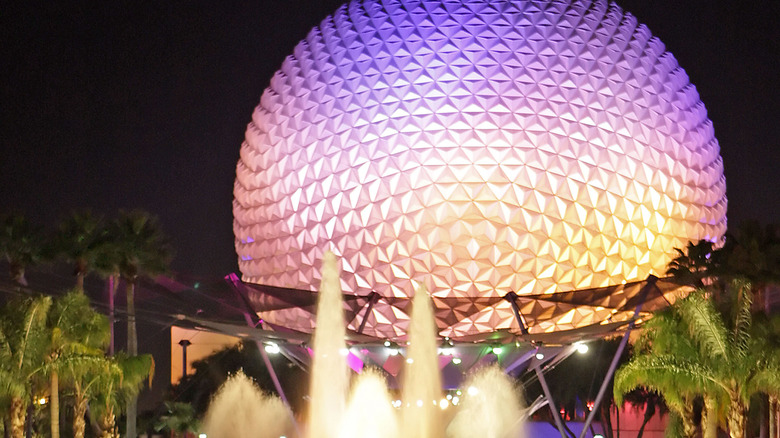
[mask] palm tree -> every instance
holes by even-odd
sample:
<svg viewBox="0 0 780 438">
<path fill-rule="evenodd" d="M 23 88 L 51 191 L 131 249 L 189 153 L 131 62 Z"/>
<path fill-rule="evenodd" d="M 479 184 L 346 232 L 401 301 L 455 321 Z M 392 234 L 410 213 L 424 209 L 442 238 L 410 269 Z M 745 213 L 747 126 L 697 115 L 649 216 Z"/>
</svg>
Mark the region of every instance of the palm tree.
<svg viewBox="0 0 780 438">
<path fill-rule="evenodd" d="M 10 434 L 12 438 L 22 438 L 24 434 L 25 417 L 28 405 L 33 393 L 32 380 L 43 364 L 48 339 L 46 326 L 47 316 L 53 300 L 49 297 L 28 297 L 11 302 L 0 311 L 0 397 L 8 408 L 8 418 L 10 422 Z"/>
<path fill-rule="evenodd" d="M 66 375 L 67 382 L 72 389 L 74 401 L 72 428 L 74 438 L 84 438 L 86 424 L 85 417 L 89 402 L 97 397 L 96 393 L 101 380 L 104 376 L 121 373 L 116 361 L 109 357 L 102 355 L 98 356 L 87 355 L 79 357 L 75 357 L 63 364 L 63 369 Z"/>
<path fill-rule="evenodd" d="M 165 413 L 161 415 L 155 426 L 155 430 L 158 432 L 165 430 L 169 431 L 176 436 L 180 436 L 185 437 L 198 432 L 199 423 L 196 417 L 195 409 L 190 403 L 176 402 L 172 402 L 164 401 Z"/>
<path fill-rule="evenodd" d="M 48 323 L 51 336 L 48 349 L 46 369 L 50 383 L 51 437 L 59 438 L 59 382 L 61 374 L 76 391 L 76 400 L 74 416 L 74 437 L 83 436 L 84 417 L 87 401 L 81 395 L 79 389 L 82 384 L 84 374 L 92 367 L 100 366 L 105 360 L 103 351 L 108 339 L 108 322 L 105 317 L 91 308 L 88 298 L 77 288 L 55 301 L 49 314 Z"/>
<path fill-rule="evenodd" d="M 43 251 L 43 235 L 40 228 L 32 224 L 22 214 L 5 214 L 0 217 L 0 253 L 9 264 L 9 272 L 12 280 L 25 287 L 28 285 L 25 275 L 26 268 L 35 264 L 41 260 Z"/>
<path fill-rule="evenodd" d="M 103 372 L 95 376 L 91 389 L 95 396 L 97 403 L 94 410 L 98 418 L 98 422 L 102 431 L 101 438 L 118 438 L 119 434 L 115 427 L 116 416 L 121 410 L 124 404 L 140 391 L 143 382 L 147 380 L 150 385 L 154 374 L 154 362 L 151 355 L 128 356 L 124 354 L 119 354 L 110 358 L 112 365 Z"/>
<path fill-rule="evenodd" d="M 658 326 L 662 331 L 652 335 L 649 347 L 633 357 L 629 363 L 616 374 L 615 394 L 620 397 L 625 390 L 640 386 L 655 390 L 663 394 L 671 408 L 677 405 L 685 393 L 704 396 L 706 417 L 705 436 L 712 436 L 716 412 L 721 406 L 726 410 L 727 426 L 732 438 L 743 438 L 746 431 L 748 410 L 751 396 L 760 392 L 780 395 L 780 351 L 752 329 L 752 296 L 749 282 L 733 282 L 731 292 L 737 297 L 735 311 L 730 319 L 717 311 L 712 301 L 707 299 L 703 291 L 698 291 L 675 303 L 669 316 L 659 316 Z"/>
<path fill-rule="evenodd" d="M 678 372 L 676 362 L 696 363 L 700 360 L 697 349 L 692 341 L 686 334 L 685 329 L 676 309 L 673 308 L 657 313 L 644 327 L 640 338 L 634 347 L 634 354 L 629 362 L 616 371 L 613 387 L 614 396 L 618 406 L 623 404 L 625 394 L 637 388 L 642 388 L 660 393 L 679 424 L 681 436 L 690 438 L 696 435 L 696 427 L 693 416 L 693 403 L 695 398 L 703 395 L 704 383 L 699 379 L 692 379 L 686 374 Z"/>
<path fill-rule="evenodd" d="M 76 278 L 76 288 L 83 292 L 84 288 L 84 277 L 94 268 L 100 258 L 104 255 L 103 246 L 105 242 L 105 228 L 101 217 L 94 216 L 89 211 L 73 212 L 59 224 L 58 231 L 55 237 L 55 251 L 68 262 L 74 264 L 74 274 Z"/>
<path fill-rule="evenodd" d="M 140 211 L 123 212 L 114 223 L 110 233 L 115 244 L 114 250 L 118 260 L 119 271 L 126 285 L 127 313 L 127 351 L 130 356 L 138 355 L 136 320 L 134 298 L 134 291 L 140 277 L 157 275 L 167 271 L 172 256 L 171 251 L 155 217 L 146 212 Z M 130 437 L 136 436 L 137 400 L 137 394 L 133 394 L 128 402 L 127 411 L 127 430 L 126 435 Z"/>
<path fill-rule="evenodd" d="M 689 242 L 684 251 L 678 248 L 674 249 L 676 255 L 669 264 L 666 274 L 671 276 L 681 284 L 687 285 L 697 288 L 703 288 L 711 283 L 717 269 L 717 256 L 713 256 L 715 250 L 712 242 L 705 240 L 701 240 L 697 243 Z"/>
<path fill-rule="evenodd" d="M 120 273 L 120 255 L 117 250 L 118 243 L 116 238 L 110 234 L 111 229 L 107 229 L 102 243 L 98 248 L 94 266 L 94 270 L 106 281 L 109 294 L 109 312 L 108 316 L 109 322 L 109 355 L 113 355 L 115 351 L 114 346 L 115 301 L 116 294 L 119 285 Z"/>
</svg>

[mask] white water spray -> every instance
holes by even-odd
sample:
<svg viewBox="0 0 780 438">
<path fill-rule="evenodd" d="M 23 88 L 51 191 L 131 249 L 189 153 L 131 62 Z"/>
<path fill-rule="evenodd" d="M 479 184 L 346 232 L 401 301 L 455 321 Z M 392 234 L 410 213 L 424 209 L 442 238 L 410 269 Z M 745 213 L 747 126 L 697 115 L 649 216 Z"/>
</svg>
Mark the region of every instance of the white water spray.
<svg viewBox="0 0 780 438">
<path fill-rule="evenodd" d="M 398 415 L 396 410 L 393 406 L 388 392 L 385 378 L 376 369 L 369 369 L 356 378 L 349 400 L 348 406 L 343 419 L 339 438 L 399 438 L 398 421 Z"/>
<path fill-rule="evenodd" d="M 402 391 L 402 429 L 404 438 L 443 438 L 442 414 L 438 404 L 442 396 L 441 378 L 438 363 L 437 329 L 434 322 L 431 300 L 424 285 L 420 285 L 415 292 L 409 330 L 409 345 L 407 349 L 407 361 L 403 368 Z"/>
<path fill-rule="evenodd" d="M 345 357 L 340 353 L 346 348 L 345 339 L 346 332 L 339 273 L 336 257 L 328 251 L 322 259 L 322 277 L 318 300 L 316 326 L 313 345 L 313 360 L 311 378 L 307 434 L 308 438 L 339 438 L 339 430 L 344 412 L 346 395 L 348 388 L 348 370 Z"/>
<path fill-rule="evenodd" d="M 325 253 L 318 304 L 306 437 L 314 438 L 524 438 L 520 397 L 513 381 L 496 366 L 480 370 L 471 377 L 458 407 L 455 414 L 444 415 L 437 402 L 441 399 L 442 389 L 437 350 L 437 332 L 431 299 L 423 286 L 415 292 L 410 323 L 406 363 L 403 372 L 401 410 L 393 408 L 385 382 L 378 371 L 367 370 L 357 378 L 347 404 L 348 370 L 342 351 L 346 348 L 344 314 L 337 261 L 333 254 Z M 206 421 L 209 438 L 265 438 L 294 437 L 289 413 L 278 398 L 263 397 L 250 380 L 251 390 L 245 387 L 248 379 L 242 375 L 242 379 L 231 378 L 210 406 Z M 234 379 L 243 383 L 233 385 Z"/>
<path fill-rule="evenodd" d="M 264 394 L 252 380 L 240 371 L 228 379 L 214 396 L 204 420 L 204 432 L 211 438 L 278 438 L 281 436 L 294 437 L 294 430 L 291 412 L 278 397 Z"/>
</svg>

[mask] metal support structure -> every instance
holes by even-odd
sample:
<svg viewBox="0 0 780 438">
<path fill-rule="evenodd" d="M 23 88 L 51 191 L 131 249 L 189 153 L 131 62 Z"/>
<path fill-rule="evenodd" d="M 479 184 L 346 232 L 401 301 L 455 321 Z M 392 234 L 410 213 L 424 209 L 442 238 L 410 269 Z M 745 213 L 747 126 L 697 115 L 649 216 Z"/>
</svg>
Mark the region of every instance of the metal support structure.
<svg viewBox="0 0 780 438">
<path fill-rule="evenodd" d="M 567 438 L 563 423 L 543 374 L 539 368 L 537 363 L 533 368 L 541 385 L 557 427 L 562 438 Z M 518 295 L 514 292 L 509 292 L 503 298 L 510 303 L 522 334 L 525 335 L 529 334 L 528 328 L 525 320 L 520 312 L 516 302 Z M 538 352 L 538 348 L 528 351 L 516 360 L 505 369 L 507 373 L 529 360 Z"/>
<path fill-rule="evenodd" d="M 511 364 L 504 368 L 504 372 L 508 374 L 521 365 L 527 362 L 533 358 L 538 351 L 538 348 L 533 348 L 525 353 L 514 361 Z"/>
<path fill-rule="evenodd" d="M 381 295 L 373 291 L 369 295 L 368 304 L 366 310 L 363 315 L 361 323 L 356 333 L 362 334 L 364 329 L 367 322 L 368 317 L 370 314 L 375 304 L 381 297 Z"/>
<path fill-rule="evenodd" d="M 539 368 L 538 364 L 533 367 L 539 381 L 541 385 L 549 406 L 557 427 L 560 433 L 562 438 L 568 438 L 561 418 L 553 399 L 546 381 L 543 374 Z"/>
<path fill-rule="evenodd" d="M 587 418 L 584 424 L 579 438 L 584 438 L 599 408 L 609 383 L 616 369 L 618 363 L 627 343 L 631 331 L 635 325 L 633 320 L 629 325 L 613 358 L 609 368 L 595 400 L 594 405 Z M 641 310 L 641 308 L 650 290 L 655 287 L 658 278 L 650 274 L 647 280 L 646 284 L 638 294 L 639 300 L 634 312 L 633 319 L 637 318 Z"/>
<path fill-rule="evenodd" d="M 248 325 L 254 328 L 263 323 L 252 308 L 246 296 L 242 293 L 240 281 L 236 275 L 231 273 L 224 278 L 233 286 L 234 291 L 238 296 L 241 302 L 244 304 L 245 308 L 242 312 Z M 277 375 L 265 350 L 265 347 L 261 341 L 255 341 L 267 370 L 272 380 L 276 390 L 285 405 L 290 406 Z"/>
<path fill-rule="evenodd" d="M 503 296 L 505 297 L 502 298 L 510 302 L 513 311 L 520 328 L 521 334 L 526 335 L 529 333 L 528 329 L 527 324 L 523 316 L 520 312 L 516 301 L 518 297 L 516 293 L 512 291 Z"/>
</svg>

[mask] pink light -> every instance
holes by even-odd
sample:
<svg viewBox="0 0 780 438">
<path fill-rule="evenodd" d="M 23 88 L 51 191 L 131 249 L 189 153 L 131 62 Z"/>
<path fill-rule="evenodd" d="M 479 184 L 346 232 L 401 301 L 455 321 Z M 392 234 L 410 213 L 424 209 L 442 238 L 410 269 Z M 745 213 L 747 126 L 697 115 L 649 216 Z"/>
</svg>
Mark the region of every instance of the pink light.
<svg viewBox="0 0 780 438">
<path fill-rule="evenodd" d="M 347 359 L 347 365 L 355 372 L 359 374 L 361 373 L 364 367 L 364 362 L 357 356 L 351 352 L 347 356 L 346 361 Z"/>
</svg>

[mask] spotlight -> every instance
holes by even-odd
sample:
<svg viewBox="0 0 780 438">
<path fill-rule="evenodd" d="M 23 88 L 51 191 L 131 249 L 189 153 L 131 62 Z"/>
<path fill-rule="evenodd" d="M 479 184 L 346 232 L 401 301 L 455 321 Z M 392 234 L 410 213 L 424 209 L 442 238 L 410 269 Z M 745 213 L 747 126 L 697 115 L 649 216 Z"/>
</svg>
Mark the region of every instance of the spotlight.
<svg viewBox="0 0 780 438">
<path fill-rule="evenodd" d="M 462 362 L 461 358 L 457 357 L 453 357 L 452 359 L 452 363 L 456 365 L 458 365 Z"/>
<path fill-rule="evenodd" d="M 392 342 L 388 340 L 384 341 L 384 346 L 389 350 L 387 350 L 389 355 L 391 356 L 395 356 L 399 354 L 400 350 L 399 345 L 394 342 Z"/>
<path fill-rule="evenodd" d="M 580 342 L 574 344 L 576 351 L 580 354 L 584 354 L 588 352 L 589 348 L 587 344 Z"/>
<path fill-rule="evenodd" d="M 536 352 L 535 358 L 538 360 L 543 360 L 545 356 L 543 353 L 539 352 L 537 354 Z"/>
<path fill-rule="evenodd" d="M 495 346 L 493 346 L 491 350 L 492 353 L 498 356 L 499 355 L 503 352 L 503 347 L 499 345 Z"/>
<path fill-rule="evenodd" d="M 276 343 L 270 342 L 266 344 L 264 348 L 267 353 L 272 354 L 276 354 L 280 353 L 281 349 L 280 348 Z"/>
<path fill-rule="evenodd" d="M 449 356 L 453 355 L 454 351 L 454 345 L 453 341 L 448 337 L 445 337 L 441 345 L 438 350 L 439 355 Z"/>
</svg>

